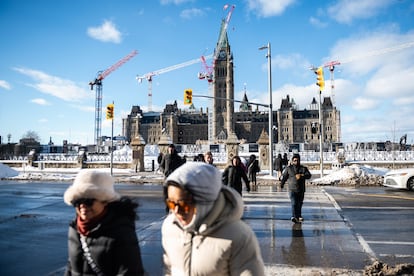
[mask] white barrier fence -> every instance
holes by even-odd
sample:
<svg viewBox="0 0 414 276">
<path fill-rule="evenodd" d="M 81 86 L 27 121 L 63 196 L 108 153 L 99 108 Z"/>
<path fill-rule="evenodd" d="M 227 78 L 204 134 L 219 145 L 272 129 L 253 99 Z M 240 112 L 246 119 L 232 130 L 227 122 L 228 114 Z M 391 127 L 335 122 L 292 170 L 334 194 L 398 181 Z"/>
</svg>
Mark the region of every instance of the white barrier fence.
<svg viewBox="0 0 414 276">
<path fill-rule="evenodd" d="M 363 150 L 355 150 L 343 152 L 346 162 L 365 162 L 386 161 L 390 162 L 395 161 L 414 161 L 414 151 L 385 151 Z M 208 151 L 212 151 L 213 157 L 216 163 L 227 163 L 227 154 L 225 150 L 225 145 L 220 145 L 216 148 L 212 149 L 207 145 L 177 145 L 180 156 L 184 156 L 189 160 L 201 153 L 202 154 Z M 56 162 L 77 162 L 80 156 L 76 153 L 72 154 L 61 154 L 57 153 L 51 154 L 44 154 L 42 153 L 37 155 L 37 161 Z M 118 163 L 127 163 L 132 162 L 132 151 L 130 147 L 126 146 L 120 150 L 114 151 L 113 156 L 113 162 Z M 156 161 L 157 157 L 159 153 L 158 146 L 154 145 L 147 145 L 145 148 L 145 163 Z M 88 153 L 86 162 L 110 162 L 112 156 L 107 153 L 96 154 L 92 153 Z M 303 162 L 319 162 L 321 153 L 312 151 L 303 151 L 299 153 Z M 247 159 L 252 154 L 259 155 L 258 151 L 249 151 L 249 147 L 245 146 L 240 146 L 238 155 Z M 323 152 L 323 158 L 324 162 L 334 162 L 337 160 L 338 152 Z M 8 159 L 12 161 L 21 161 L 23 162 L 28 160 L 28 156 L 18 156 Z M 282 156 L 284 152 L 274 151 L 274 157 L 281 152 Z M 294 154 L 291 152 L 287 152 L 289 159 Z"/>
</svg>

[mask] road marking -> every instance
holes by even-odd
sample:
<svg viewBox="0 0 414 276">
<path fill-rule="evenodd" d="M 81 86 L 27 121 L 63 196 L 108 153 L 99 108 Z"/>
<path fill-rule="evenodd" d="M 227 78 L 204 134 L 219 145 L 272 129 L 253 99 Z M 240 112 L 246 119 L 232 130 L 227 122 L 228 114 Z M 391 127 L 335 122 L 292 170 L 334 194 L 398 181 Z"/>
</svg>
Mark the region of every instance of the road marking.
<svg viewBox="0 0 414 276">
<path fill-rule="evenodd" d="M 414 242 L 408 242 L 392 241 L 367 241 L 367 243 L 376 244 L 382 244 L 399 245 L 414 245 Z"/>
<path fill-rule="evenodd" d="M 414 202 L 414 198 L 412 197 L 399 196 L 389 195 L 373 194 L 367 194 L 357 193 L 353 193 L 356 195 L 371 197 L 378 197 L 391 198 L 398 199 L 413 200 Z"/>
<path fill-rule="evenodd" d="M 377 259 L 375 252 L 373 251 L 369 245 L 362 236 L 358 233 L 354 232 L 352 227 L 352 223 L 345 218 L 341 213 L 342 209 L 334 198 L 335 197 L 331 196 L 328 192 L 326 192 L 323 188 L 322 191 L 329 199 L 333 204 L 338 213 L 341 217 L 346 225 L 347 225 L 351 232 L 355 233 L 355 235 L 358 241 L 361 245 L 363 249 L 368 255 L 370 257 L 371 261 L 373 261 Z"/>
<path fill-rule="evenodd" d="M 358 206 L 346 206 L 348 207 L 343 207 L 343 209 L 372 209 L 389 210 L 414 210 L 414 207 L 376 207 Z"/>
<path fill-rule="evenodd" d="M 410 255 L 396 254 L 380 254 L 381 257 L 391 257 L 395 258 L 393 257 L 398 258 L 410 258 L 414 257 L 414 255 Z"/>
</svg>

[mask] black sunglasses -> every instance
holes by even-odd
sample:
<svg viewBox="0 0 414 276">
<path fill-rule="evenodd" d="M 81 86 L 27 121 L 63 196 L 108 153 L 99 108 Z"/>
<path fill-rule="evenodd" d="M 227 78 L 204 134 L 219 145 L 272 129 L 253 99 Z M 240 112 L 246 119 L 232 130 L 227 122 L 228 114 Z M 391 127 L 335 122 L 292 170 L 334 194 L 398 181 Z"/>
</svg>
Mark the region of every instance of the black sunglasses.
<svg viewBox="0 0 414 276">
<path fill-rule="evenodd" d="M 73 206 L 78 207 L 82 204 L 86 206 L 91 207 L 94 203 L 95 199 L 91 198 L 79 198 L 81 199 L 77 199 L 71 202 Z"/>
</svg>

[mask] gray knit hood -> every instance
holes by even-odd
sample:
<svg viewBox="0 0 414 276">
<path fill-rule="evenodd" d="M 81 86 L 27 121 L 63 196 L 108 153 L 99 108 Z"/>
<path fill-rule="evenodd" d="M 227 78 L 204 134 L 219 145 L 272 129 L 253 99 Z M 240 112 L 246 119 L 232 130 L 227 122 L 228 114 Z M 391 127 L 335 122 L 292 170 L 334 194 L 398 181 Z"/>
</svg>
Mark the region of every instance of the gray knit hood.
<svg viewBox="0 0 414 276">
<path fill-rule="evenodd" d="M 223 186 L 221 180 L 221 172 L 215 167 L 209 164 L 201 162 L 188 162 L 175 170 L 166 180 L 164 185 L 167 187 L 169 183 L 174 182 L 191 194 L 194 200 L 197 211 L 194 215 L 192 220 L 188 225 L 184 226 L 176 219 L 176 223 L 180 225 L 186 231 L 192 232 L 197 230 L 205 217 L 209 214 L 219 196 L 220 191 Z"/>
<path fill-rule="evenodd" d="M 217 198 L 222 186 L 221 177 L 221 173 L 218 169 L 211 165 L 201 162 L 188 162 L 177 168 L 171 175 L 170 174 L 163 185 L 167 186 L 169 182 L 174 182 L 188 191 L 192 194 L 193 198 L 197 204 L 209 204 L 215 201 Z"/>
</svg>

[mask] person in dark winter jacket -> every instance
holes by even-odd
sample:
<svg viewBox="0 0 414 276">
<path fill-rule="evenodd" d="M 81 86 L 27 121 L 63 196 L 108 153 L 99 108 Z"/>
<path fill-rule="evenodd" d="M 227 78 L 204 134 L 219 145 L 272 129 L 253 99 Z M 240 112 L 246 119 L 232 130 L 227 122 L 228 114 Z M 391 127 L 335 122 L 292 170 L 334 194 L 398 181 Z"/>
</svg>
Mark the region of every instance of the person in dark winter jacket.
<svg viewBox="0 0 414 276">
<path fill-rule="evenodd" d="M 302 216 L 302 207 L 304 198 L 305 190 L 305 180 L 311 178 L 311 174 L 308 169 L 308 168 L 300 164 L 300 154 L 294 154 L 292 158 L 292 164 L 287 167 L 282 173 L 281 182 L 281 188 L 283 189 L 285 183 L 288 183 L 289 196 L 291 201 L 292 211 L 292 215 L 291 220 L 295 223 L 301 222 L 304 220 Z"/>
<path fill-rule="evenodd" d="M 287 153 L 285 153 L 283 154 L 282 163 L 282 171 L 287 167 L 289 162 L 287 161 L 289 161 L 288 158 Z"/>
<path fill-rule="evenodd" d="M 282 159 L 282 155 L 279 153 L 276 158 L 274 163 L 275 165 L 275 169 L 277 173 L 277 178 L 279 181 L 282 173 L 283 167 Z"/>
<path fill-rule="evenodd" d="M 164 155 L 161 161 L 160 166 L 161 170 L 164 174 L 165 177 L 168 177 L 172 172 L 186 162 L 185 161 L 185 160 L 179 156 L 177 152 L 174 144 L 170 144 L 168 148 L 168 153 Z"/>
<path fill-rule="evenodd" d="M 232 164 L 227 167 L 224 171 L 222 175 L 222 180 L 223 184 L 229 186 L 238 191 L 241 196 L 242 194 L 242 179 L 245 183 L 247 192 L 250 192 L 250 185 L 249 180 L 244 169 L 243 168 L 241 164 L 241 160 L 239 156 L 234 156 L 232 159 Z"/>
<path fill-rule="evenodd" d="M 253 154 L 251 154 L 249 159 L 248 166 L 248 177 L 251 184 L 252 182 L 253 187 L 253 191 L 256 191 L 257 189 L 257 173 L 260 172 L 260 168 L 259 163 L 255 155 Z"/>
<path fill-rule="evenodd" d="M 81 170 L 76 177 L 73 184 L 64 192 L 64 201 L 75 208 L 76 217 L 70 224 L 68 234 L 68 260 L 65 275 L 144 275 L 144 271 L 135 226 L 136 213 L 135 209 L 138 205 L 128 198 L 120 196 L 114 189 L 112 176 L 105 172 L 90 170 Z"/>
</svg>

